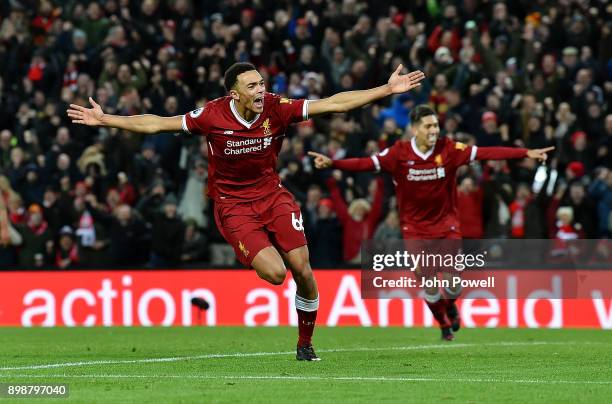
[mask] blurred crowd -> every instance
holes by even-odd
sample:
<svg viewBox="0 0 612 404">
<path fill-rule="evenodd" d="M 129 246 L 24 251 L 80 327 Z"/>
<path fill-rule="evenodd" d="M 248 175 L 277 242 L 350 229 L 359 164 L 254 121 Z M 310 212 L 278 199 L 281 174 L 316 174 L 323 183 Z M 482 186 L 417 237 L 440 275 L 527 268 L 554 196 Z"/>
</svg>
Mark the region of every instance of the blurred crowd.
<svg viewBox="0 0 612 404">
<path fill-rule="evenodd" d="M 337 158 L 369 156 L 408 136 L 409 112 L 416 104 L 428 103 L 438 112 L 443 135 L 478 146 L 557 146 L 546 167 L 533 161 L 477 162 L 461 169 L 457 181 L 462 228 L 466 238 L 609 238 L 612 234 L 612 117 L 609 107 L 612 88 L 612 5 L 605 1 L 535 0 L 495 1 L 237 0 L 0 0 L 0 169 L 0 268 L 59 268 L 131 266 L 167 267 L 235 265 L 233 253 L 215 227 L 211 202 L 206 196 L 208 153 L 201 138 L 169 133 L 153 136 L 70 124 L 65 112 L 69 103 L 87 105 L 91 95 L 107 113 L 179 115 L 224 94 L 223 70 L 236 61 L 250 61 L 260 69 L 270 91 L 294 98 L 318 99 L 341 91 L 369 88 L 384 83 L 398 64 L 425 71 L 427 79 L 419 89 L 357 110 L 302 122 L 290 129 L 279 158 L 280 176 L 301 204 L 313 267 L 335 267 L 358 262 L 359 242 L 368 238 L 382 240 L 400 237 L 395 197 L 389 178 L 367 173 L 316 172 L 306 154 L 310 149 Z"/>
</svg>

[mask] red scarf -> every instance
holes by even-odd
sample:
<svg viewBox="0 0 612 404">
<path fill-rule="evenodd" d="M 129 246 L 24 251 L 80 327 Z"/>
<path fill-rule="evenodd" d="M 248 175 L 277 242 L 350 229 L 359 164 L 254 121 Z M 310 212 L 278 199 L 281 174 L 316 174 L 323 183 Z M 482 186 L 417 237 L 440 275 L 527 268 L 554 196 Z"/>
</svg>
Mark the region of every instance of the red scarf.
<svg viewBox="0 0 612 404">
<path fill-rule="evenodd" d="M 78 262 L 78 253 L 77 246 L 75 243 L 70 250 L 68 252 L 67 257 L 63 257 L 62 250 L 60 249 L 57 251 L 55 260 L 56 266 L 60 267 L 60 262 L 67 258 L 71 261 L 71 264 L 74 264 Z"/>
<path fill-rule="evenodd" d="M 48 226 L 47 222 L 45 221 L 43 221 L 39 226 L 35 227 L 32 227 L 28 222 L 28 226 L 32 231 L 34 233 L 37 235 L 39 235 L 43 234 L 46 230 Z"/>
</svg>

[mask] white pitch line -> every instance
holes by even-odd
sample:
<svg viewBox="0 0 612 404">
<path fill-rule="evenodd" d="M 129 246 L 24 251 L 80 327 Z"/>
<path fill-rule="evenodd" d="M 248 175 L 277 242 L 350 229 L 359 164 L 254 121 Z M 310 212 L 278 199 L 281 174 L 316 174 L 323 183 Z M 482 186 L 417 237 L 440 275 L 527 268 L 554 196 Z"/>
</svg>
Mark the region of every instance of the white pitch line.
<svg viewBox="0 0 612 404">
<path fill-rule="evenodd" d="M 21 370 L 30 370 L 60 368 L 99 365 L 150 363 L 156 363 L 225 358 L 238 358 L 268 356 L 293 355 L 296 351 L 284 351 L 282 352 L 262 352 L 240 353 L 221 353 L 190 356 L 151 358 L 127 360 L 102 360 L 71 362 L 48 364 L 26 365 L 18 366 L 0 367 L 0 371 Z M 411 350 L 444 349 L 490 346 L 524 346 L 547 345 L 566 345 L 571 342 L 543 342 L 534 341 L 530 342 L 504 342 L 475 344 L 457 343 L 435 344 L 391 347 L 375 347 L 326 349 L 316 350 L 320 353 L 366 352 L 397 351 Z"/>
<path fill-rule="evenodd" d="M 16 375 L 0 375 L 0 379 L 5 378 L 45 378 L 98 379 L 102 378 L 113 379 L 189 379 L 212 380 L 281 380 L 304 381 L 331 381 L 400 382 L 446 382 L 487 383 L 532 384 L 575 384 L 580 385 L 584 384 L 597 385 L 612 385 L 612 381 L 574 380 L 518 379 L 473 378 L 430 378 L 408 377 L 371 377 L 349 376 L 332 376 L 328 377 L 318 376 L 278 376 L 274 375 L 262 376 L 230 375 L 226 376 L 222 375 L 136 375 L 115 374 L 65 375 L 66 374 L 43 375 L 20 374 Z"/>
</svg>

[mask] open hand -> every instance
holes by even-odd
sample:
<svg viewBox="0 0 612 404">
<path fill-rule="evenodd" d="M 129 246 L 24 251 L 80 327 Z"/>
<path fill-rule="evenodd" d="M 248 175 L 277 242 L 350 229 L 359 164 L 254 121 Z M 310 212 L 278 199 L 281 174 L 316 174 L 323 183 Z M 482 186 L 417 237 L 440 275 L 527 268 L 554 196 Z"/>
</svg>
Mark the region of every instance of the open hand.
<svg viewBox="0 0 612 404">
<path fill-rule="evenodd" d="M 403 69 L 403 65 L 401 63 L 397 68 L 391 75 L 388 81 L 389 88 L 390 88 L 393 94 L 403 93 L 411 90 L 420 86 L 420 82 L 425 78 L 425 74 L 419 70 L 415 71 L 405 74 L 400 74 L 401 70 Z"/>
<path fill-rule="evenodd" d="M 93 108 L 86 108 L 72 103 L 67 111 L 68 116 L 72 121 L 72 123 L 88 125 L 89 126 L 98 126 L 102 125 L 102 118 L 104 114 L 99 104 L 98 104 L 89 96 L 89 101 Z"/>
</svg>

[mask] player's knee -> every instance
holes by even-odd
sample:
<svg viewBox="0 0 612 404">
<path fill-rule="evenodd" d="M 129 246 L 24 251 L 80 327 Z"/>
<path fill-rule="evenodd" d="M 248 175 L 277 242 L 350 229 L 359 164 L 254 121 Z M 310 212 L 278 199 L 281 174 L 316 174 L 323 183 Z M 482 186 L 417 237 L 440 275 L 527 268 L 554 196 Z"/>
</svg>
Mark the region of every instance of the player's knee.
<svg viewBox="0 0 612 404">
<path fill-rule="evenodd" d="M 286 275 L 285 273 L 279 274 L 281 273 L 275 273 L 270 276 L 269 282 L 274 285 L 282 285 L 284 282 Z"/>
<path fill-rule="evenodd" d="M 275 265 L 271 266 L 264 271 L 259 272 L 260 277 L 270 283 L 274 285 L 282 285 L 286 277 L 286 269 L 281 265 Z"/>
</svg>

